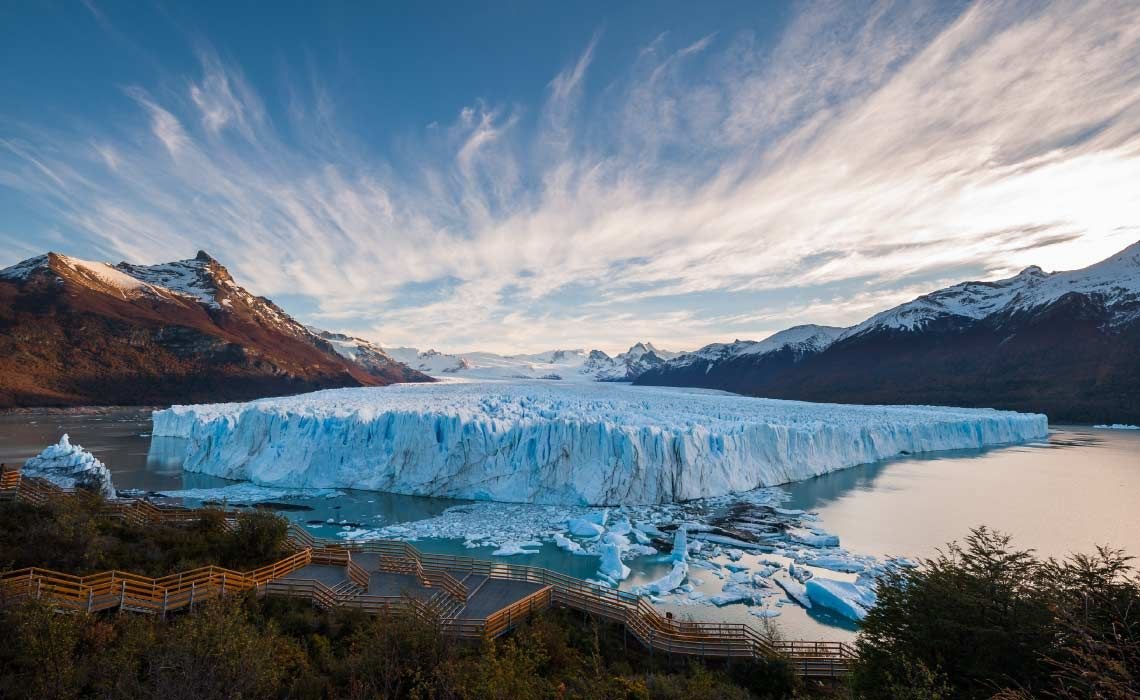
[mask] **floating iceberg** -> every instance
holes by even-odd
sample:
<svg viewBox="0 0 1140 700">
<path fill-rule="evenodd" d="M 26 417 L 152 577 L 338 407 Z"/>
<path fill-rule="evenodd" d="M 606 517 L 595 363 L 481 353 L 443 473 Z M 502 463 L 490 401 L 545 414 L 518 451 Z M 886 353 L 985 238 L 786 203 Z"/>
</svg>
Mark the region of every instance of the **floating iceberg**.
<svg viewBox="0 0 1140 700">
<path fill-rule="evenodd" d="M 817 606 L 830 609 L 851 620 L 858 622 L 866 616 L 868 610 L 875 605 L 876 597 L 870 583 L 863 585 L 859 582 L 849 582 L 816 577 L 807 581 L 805 587 L 808 598 Z"/>
<path fill-rule="evenodd" d="M 617 545 L 613 543 L 608 542 L 600 544 L 599 551 L 601 556 L 601 560 L 599 568 L 599 575 L 614 581 L 622 581 L 630 575 L 631 571 L 629 567 L 622 562 L 621 555 L 621 551 Z"/>
<path fill-rule="evenodd" d="M 405 494 L 530 503 L 595 505 L 665 503 L 740 492 L 805 479 L 835 470 L 902 454 L 989 446 L 1041 438 L 1047 433 L 1046 416 L 985 409 L 836 405 L 762 399 L 698 390 L 604 384 L 563 385 L 534 382 L 459 382 L 335 390 L 242 403 L 174 407 L 154 413 L 154 435 L 186 438 L 185 469 L 267 486 L 380 490 Z"/>
<path fill-rule="evenodd" d="M 109 498 L 114 498 L 116 494 L 109 469 L 88 451 L 77 445 L 72 445 L 66 433 L 57 444 L 49 446 L 38 455 L 26 461 L 22 469 L 24 475 L 44 478 L 59 486 L 66 488 L 81 488 L 90 490 Z"/>
<path fill-rule="evenodd" d="M 1117 423 L 1113 424 L 1100 424 L 1094 425 L 1094 428 L 1101 429 L 1124 430 L 1140 430 L 1140 426 L 1128 424 L 1122 424 Z"/>
</svg>

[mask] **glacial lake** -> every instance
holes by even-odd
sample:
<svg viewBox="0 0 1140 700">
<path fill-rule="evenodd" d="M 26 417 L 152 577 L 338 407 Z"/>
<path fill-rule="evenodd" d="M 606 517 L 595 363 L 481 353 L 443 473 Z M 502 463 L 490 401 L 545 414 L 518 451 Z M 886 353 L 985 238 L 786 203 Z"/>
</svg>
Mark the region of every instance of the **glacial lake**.
<svg viewBox="0 0 1140 700">
<path fill-rule="evenodd" d="M 1140 557 L 1140 432 L 1053 425 L 1047 440 L 1031 444 L 903 458 L 861 466 L 780 488 L 788 495 L 783 507 L 816 512 L 822 528 L 839 536 L 842 546 L 857 555 L 927 557 L 948 541 L 962 538 L 972 526 L 984 524 L 1013 534 L 1018 546 L 1036 549 L 1041 555 L 1058 556 L 1108 543 Z M 169 439 L 150 440 L 150 412 L 133 408 L 82 413 L 34 411 L 0 415 L 0 462 L 21 463 L 67 433 L 111 468 L 117 488 L 149 491 L 222 488 L 234 484 L 223 479 L 181 472 L 182 441 Z M 370 528 L 424 520 L 464 502 L 346 490 L 330 497 L 274 499 L 286 506 L 281 514 L 307 525 L 315 535 L 333 537 L 346 526 Z M 856 626 L 830 613 L 784 605 L 772 622 L 786 638 L 850 640 Z M 597 557 L 570 555 L 547 543 L 536 554 L 508 557 L 504 561 L 552 568 L 584 579 L 594 576 Z M 679 605 L 671 602 L 662 606 L 680 617 L 740 621 L 759 626 L 765 624 L 742 606 Z M 668 565 L 649 556 L 629 562 L 634 574 L 622 584 L 625 589 L 666 574 Z M 459 539 L 420 539 L 415 544 L 424 550 L 490 558 L 491 548 L 466 549 Z M 697 588 L 712 595 L 719 591 L 721 581 L 696 568 L 690 576 L 704 581 Z M 746 554 L 743 563 L 755 563 L 756 555 Z"/>
</svg>

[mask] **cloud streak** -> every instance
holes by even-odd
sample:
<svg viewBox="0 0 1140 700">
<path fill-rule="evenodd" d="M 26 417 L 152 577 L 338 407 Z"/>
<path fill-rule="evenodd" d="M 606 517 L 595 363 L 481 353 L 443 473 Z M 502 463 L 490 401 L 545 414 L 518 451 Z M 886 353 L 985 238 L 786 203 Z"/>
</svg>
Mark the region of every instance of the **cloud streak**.
<svg viewBox="0 0 1140 700">
<path fill-rule="evenodd" d="M 201 70 L 170 93 L 127 88 L 136 112 L 118 132 L 60 132 L 29 128 L 0 142 L 0 182 L 109 258 L 155 261 L 207 248 L 260 294 L 311 299 L 306 321 L 366 334 L 388 344 L 529 351 L 559 346 L 599 346 L 614 351 L 642 337 L 678 349 L 735 337 L 755 337 L 798 322 L 847 324 L 966 274 L 990 278 L 1029 264 L 1062 269 L 1092 262 L 1135 240 L 1140 203 L 1140 8 L 1134 3 L 991 3 L 970 5 L 948 16 L 943 5 L 810 6 L 798 14 L 773 46 L 743 35 L 712 35 L 682 46 L 660 36 L 618 77 L 589 91 L 600 33 L 532 105 L 497 105 L 477 96 L 447 125 L 426 128 L 409 154 L 355 147 L 355 135 L 338 124 L 333 102 L 322 86 L 289 85 L 290 102 L 278 117 L 239 69 L 205 46 L 197 50 Z"/>
</svg>

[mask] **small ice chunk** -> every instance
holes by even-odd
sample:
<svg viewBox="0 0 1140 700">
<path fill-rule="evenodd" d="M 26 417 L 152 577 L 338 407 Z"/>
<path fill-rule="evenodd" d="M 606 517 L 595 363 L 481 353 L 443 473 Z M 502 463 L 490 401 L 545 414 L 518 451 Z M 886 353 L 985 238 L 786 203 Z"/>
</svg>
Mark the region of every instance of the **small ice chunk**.
<svg viewBox="0 0 1140 700">
<path fill-rule="evenodd" d="M 674 562 L 670 572 L 661 578 L 640 587 L 639 590 L 644 593 L 653 594 L 663 594 L 671 592 L 681 587 L 688 573 L 688 563 L 682 560 Z"/>
<path fill-rule="evenodd" d="M 499 548 L 492 552 L 492 556 L 504 556 L 527 555 L 537 554 L 539 550 L 534 548 L 542 545 L 536 542 L 507 542 L 502 544 Z"/>
<path fill-rule="evenodd" d="M 671 560 L 675 562 L 680 561 L 686 561 L 688 558 L 687 531 L 686 526 L 682 525 L 676 531 L 674 535 L 674 543 L 671 555 Z"/>
<path fill-rule="evenodd" d="M 572 553 L 578 553 L 582 551 L 581 545 L 560 533 L 555 533 L 553 538 L 556 546 L 565 551 Z"/>
<path fill-rule="evenodd" d="M 875 601 L 874 592 L 865 587 L 850 582 L 827 579 L 817 577 L 808 581 L 805 585 L 807 594 L 814 604 L 832 610 L 853 621 L 861 621 L 866 615 L 868 609 L 874 605 Z"/>
<path fill-rule="evenodd" d="M 796 528 L 787 530 L 788 536 L 792 541 L 812 547 L 839 547 L 839 537 L 836 535 Z"/>
<path fill-rule="evenodd" d="M 866 565 L 860 561 L 839 555 L 824 555 L 803 560 L 801 563 L 810 566 L 826 569 L 833 571 L 848 573 L 859 573 L 866 569 Z"/>
<path fill-rule="evenodd" d="M 631 573 L 631 569 L 622 562 L 619 548 L 611 542 L 603 542 L 599 547 L 599 553 L 601 556 L 601 561 L 598 572 L 600 576 L 609 578 L 618 581 L 625 580 Z"/>
<path fill-rule="evenodd" d="M 587 538 L 597 538 L 605 532 L 605 528 L 601 525 L 586 518 L 578 518 L 567 521 L 567 528 L 570 534 L 576 537 Z"/>
<path fill-rule="evenodd" d="M 785 572 L 780 571 L 775 573 L 771 576 L 771 580 L 783 589 L 790 599 L 808 609 L 812 608 L 812 602 L 807 593 L 805 585 Z"/>
</svg>

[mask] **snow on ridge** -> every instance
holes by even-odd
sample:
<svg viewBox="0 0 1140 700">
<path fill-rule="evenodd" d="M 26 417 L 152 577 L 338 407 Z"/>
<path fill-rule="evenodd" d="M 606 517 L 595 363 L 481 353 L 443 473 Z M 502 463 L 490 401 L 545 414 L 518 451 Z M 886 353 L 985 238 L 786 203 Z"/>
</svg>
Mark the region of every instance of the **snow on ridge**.
<svg viewBox="0 0 1140 700">
<path fill-rule="evenodd" d="M 208 261 L 196 258 L 152 265 L 137 265 L 123 262 L 116 266 L 122 272 L 151 285 L 164 288 L 176 294 L 191 298 L 213 308 L 221 308 L 217 296 L 217 289 L 207 270 Z"/>
<path fill-rule="evenodd" d="M 316 488 L 353 488 L 406 494 L 531 503 L 582 505 L 663 503 L 734 493 L 813 477 L 827 472 L 906 453 L 980 447 L 1036 439 L 1047 434 L 1046 416 L 991 410 L 904 406 L 847 406 L 751 398 L 698 390 L 588 383 L 482 381 L 332 390 L 245 403 L 174 407 L 155 413 L 154 435 L 188 437 L 185 469 L 269 486 Z"/>
<path fill-rule="evenodd" d="M 828 347 L 845 332 L 847 328 L 805 324 L 792 327 L 771 335 L 760 341 L 744 340 L 736 340 L 731 343 L 716 343 L 705 346 L 694 352 L 682 354 L 670 360 L 668 364 L 672 366 L 686 366 L 699 361 L 719 361 L 744 356 L 759 356 L 789 348 L 799 351 L 815 353 L 821 352 Z"/>
<path fill-rule="evenodd" d="M 157 294 L 157 290 L 154 286 L 121 271 L 109 263 L 89 261 L 64 255 L 57 255 L 58 259 L 67 266 L 83 275 L 117 291 L 125 298 L 142 293 Z"/>
<path fill-rule="evenodd" d="M 991 282 L 965 282 L 926 294 L 914 300 L 875 315 L 844 333 L 842 338 L 856 336 L 876 328 L 919 329 L 933 319 L 946 316 L 957 316 L 977 320 L 999 313 L 1029 310 L 1047 305 L 1072 292 L 1103 297 L 1106 306 L 1117 309 L 1116 322 L 1127 322 L 1140 317 L 1140 240 L 1106 259 L 1082 269 L 1048 273 L 1036 266 L 1029 267 L 1012 277 Z"/>
</svg>

